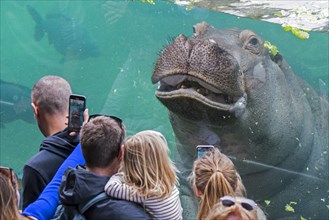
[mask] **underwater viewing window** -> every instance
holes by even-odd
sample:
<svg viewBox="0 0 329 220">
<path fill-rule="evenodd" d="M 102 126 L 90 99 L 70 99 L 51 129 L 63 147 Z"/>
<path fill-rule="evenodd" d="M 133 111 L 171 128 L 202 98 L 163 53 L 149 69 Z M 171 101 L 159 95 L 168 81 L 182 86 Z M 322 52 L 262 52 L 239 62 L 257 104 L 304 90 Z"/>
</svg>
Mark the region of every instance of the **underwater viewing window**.
<svg viewBox="0 0 329 220">
<path fill-rule="evenodd" d="M 1 54 L 0 165 L 13 168 L 21 179 L 23 166 L 39 149 L 40 143 L 44 138 L 35 121 L 31 105 L 30 93 L 34 84 L 44 75 L 57 75 L 66 79 L 70 84 L 74 93 L 86 96 L 89 114 L 115 115 L 121 118 L 126 127 L 128 136 L 143 130 L 157 130 L 165 136 L 171 149 L 171 155 L 181 172 L 179 180 L 185 180 L 190 173 L 193 162 L 197 156 L 195 149 L 197 145 L 213 145 L 229 156 L 237 167 L 246 186 L 248 197 L 260 205 L 269 219 L 329 219 L 329 136 L 328 127 L 329 61 L 328 50 L 329 46 L 328 25 L 322 29 L 318 27 L 310 31 L 288 25 L 284 29 L 281 24 L 265 21 L 259 17 L 249 18 L 217 11 L 215 6 L 205 1 L 194 1 L 195 5 L 177 1 L 156 0 L 152 1 L 127 0 L 117 1 L 47 1 L 30 0 L 26 1 L 1 1 Z M 192 203 L 183 204 L 185 220 L 196 217 L 195 198 Z M 182 188 L 188 188 L 188 196 L 193 197 L 191 186 L 185 181 L 181 181 Z M 237 11 L 244 9 L 236 1 L 232 7 Z M 270 10 L 268 14 L 281 13 L 282 17 L 286 12 Z"/>
</svg>

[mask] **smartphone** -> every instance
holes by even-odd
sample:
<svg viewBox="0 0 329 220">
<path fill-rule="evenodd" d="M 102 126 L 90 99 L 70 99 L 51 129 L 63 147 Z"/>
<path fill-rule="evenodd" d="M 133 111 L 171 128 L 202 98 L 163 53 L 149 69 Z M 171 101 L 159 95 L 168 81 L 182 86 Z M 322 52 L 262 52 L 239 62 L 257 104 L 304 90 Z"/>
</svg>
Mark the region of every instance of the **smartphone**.
<svg viewBox="0 0 329 220">
<path fill-rule="evenodd" d="M 214 146 L 212 145 L 199 145 L 195 148 L 197 149 L 197 153 L 198 159 L 204 155 L 205 153 L 206 152 L 214 149 Z"/>
<path fill-rule="evenodd" d="M 70 132 L 74 131 L 75 132 L 79 132 L 82 126 L 84 119 L 83 114 L 86 107 L 86 97 L 81 95 L 72 94 L 69 98 L 69 114 L 68 127 L 68 131 Z"/>
</svg>

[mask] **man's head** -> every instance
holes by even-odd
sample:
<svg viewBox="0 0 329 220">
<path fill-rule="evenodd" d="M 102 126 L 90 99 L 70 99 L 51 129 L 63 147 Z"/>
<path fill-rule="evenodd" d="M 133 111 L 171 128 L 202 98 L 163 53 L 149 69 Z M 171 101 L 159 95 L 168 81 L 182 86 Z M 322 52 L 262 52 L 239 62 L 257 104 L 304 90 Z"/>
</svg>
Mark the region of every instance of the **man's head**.
<svg viewBox="0 0 329 220">
<path fill-rule="evenodd" d="M 41 132 L 46 136 L 47 136 L 54 132 L 57 132 L 65 128 L 65 123 L 57 129 L 58 131 L 49 132 L 48 130 L 49 123 L 53 123 L 46 118 L 54 117 L 57 121 L 61 122 L 65 120 L 68 113 L 69 97 L 72 93 L 71 87 L 67 81 L 61 77 L 52 75 L 48 75 L 41 78 L 34 86 L 31 93 L 32 106 L 34 111 L 34 114 Z"/>
<path fill-rule="evenodd" d="M 84 124 L 80 132 L 80 137 L 82 152 L 86 162 L 87 169 L 106 169 L 111 166 L 112 170 L 116 171 L 119 167 L 119 163 L 122 157 L 122 145 L 125 138 L 125 128 L 120 119 L 114 117 L 104 116 L 99 116 L 95 117 L 91 116 L 88 123 Z"/>
<path fill-rule="evenodd" d="M 52 115 L 55 114 L 66 114 L 67 116 L 68 111 L 69 97 L 72 93 L 71 88 L 68 82 L 64 79 L 58 76 L 49 75 L 41 78 L 34 86 L 32 90 L 31 97 L 32 103 L 38 107 L 39 111 L 45 112 Z"/>
</svg>

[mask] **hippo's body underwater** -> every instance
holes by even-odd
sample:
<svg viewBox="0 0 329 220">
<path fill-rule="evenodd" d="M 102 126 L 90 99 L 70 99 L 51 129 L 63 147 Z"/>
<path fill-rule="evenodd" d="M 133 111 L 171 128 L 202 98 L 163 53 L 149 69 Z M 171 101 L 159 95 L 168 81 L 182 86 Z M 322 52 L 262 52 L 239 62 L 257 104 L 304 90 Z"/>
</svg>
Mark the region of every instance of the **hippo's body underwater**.
<svg viewBox="0 0 329 220">
<path fill-rule="evenodd" d="M 160 84 L 155 95 L 169 111 L 169 116 L 176 138 L 177 149 L 176 160 L 181 173 L 181 193 L 185 219 L 195 219 L 197 208 L 190 184 L 186 179 L 191 171 L 193 162 L 196 158 L 196 146 L 200 144 L 210 144 L 216 146 L 224 153 L 231 157 L 243 179 L 249 197 L 260 203 L 270 219 L 329 219 L 328 208 L 329 202 L 328 159 L 328 102 L 321 97 L 305 82 L 296 76 L 281 55 L 272 56 L 264 46 L 264 41 L 250 30 L 218 30 L 204 22 L 194 25 L 194 36 L 189 39 L 183 35 L 178 36 L 169 46 L 164 49 L 157 60 L 151 82 Z M 270 202 L 267 207 L 264 203 L 265 199 Z M 285 209 L 287 204 L 293 209 Z"/>
</svg>

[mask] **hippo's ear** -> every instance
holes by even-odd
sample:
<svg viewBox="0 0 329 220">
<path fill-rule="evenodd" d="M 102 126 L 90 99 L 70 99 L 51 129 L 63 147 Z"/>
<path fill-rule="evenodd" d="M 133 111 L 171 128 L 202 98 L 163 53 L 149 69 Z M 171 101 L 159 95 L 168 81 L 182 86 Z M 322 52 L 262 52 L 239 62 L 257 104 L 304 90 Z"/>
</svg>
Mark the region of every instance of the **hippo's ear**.
<svg viewBox="0 0 329 220">
<path fill-rule="evenodd" d="M 194 37 L 195 36 L 203 35 L 210 26 L 207 22 L 203 21 L 203 22 L 198 23 L 193 26 Z"/>
<path fill-rule="evenodd" d="M 282 64 L 282 60 L 283 58 L 281 54 L 279 53 L 275 54 L 277 55 L 270 54 L 271 60 L 278 64 L 280 66 Z"/>
</svg>

